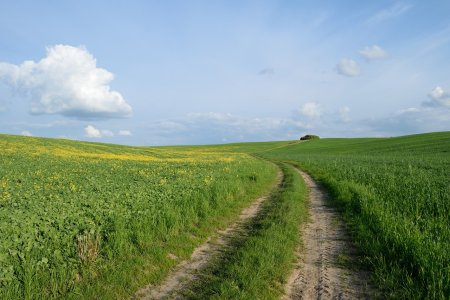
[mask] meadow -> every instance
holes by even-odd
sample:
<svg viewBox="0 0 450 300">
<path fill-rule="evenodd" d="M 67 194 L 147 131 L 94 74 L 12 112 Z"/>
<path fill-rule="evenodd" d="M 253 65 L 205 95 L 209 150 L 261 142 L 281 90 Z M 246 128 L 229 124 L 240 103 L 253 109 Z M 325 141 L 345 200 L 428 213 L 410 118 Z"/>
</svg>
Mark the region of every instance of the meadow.
<svg viewBox="0 0 450 300">
<path fill-rule="evenodd" d="M 352 231 L 354 238 L 365 258 L 364 262 L 373 272 L 376 282 L 388 298 L 417 299 L 423 298 L 436 299 L 447 299 L 450 294 L 450 132 L 443 132 L 391 138 L 343 139 L 325 139 L 308 141 L 260 152 L 258 155 L 272 159 L 286 161 L 308 172 L 331 193 L 334 205 L 342 212 Z"/>
<path fill-rule="evenodd" d="M 96 298 L 100 295 L 105 299 L 124 298 L 148 283 L 160 281 L 173 265 L 188 257 L 194 248 L 220 227 L 232 222 L 240 210 L 269 189 L 275 179 L 276 166 L 241 153 L 203 151 L 178 148 L 167 149 L 144 147 L 131 147 L 58 140 L 0 135 L 0 272 L 0 299 Z"/>
</svg>

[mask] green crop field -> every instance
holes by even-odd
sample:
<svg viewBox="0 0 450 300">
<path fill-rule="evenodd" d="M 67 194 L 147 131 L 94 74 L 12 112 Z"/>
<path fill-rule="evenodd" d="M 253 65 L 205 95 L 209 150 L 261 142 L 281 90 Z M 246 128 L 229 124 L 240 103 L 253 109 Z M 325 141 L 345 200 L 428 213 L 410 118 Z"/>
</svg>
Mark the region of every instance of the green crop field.
<svg viewBox="0 0 450 300">
<path fill-rule="evenodd" d="M 366 262 L 372 269 L 378 283 L 390 297 L 407 299 L 418 298 L 445 299 L 450 295 L 450 132 L 444 132 L 391 138 L 349 139 L 328 139 L 308 141 L 259 153 L 262 156 L 290 162 L 299 166 L 325 185 L 332 195 L 336 206 L 345 214 L 347 221 L 351 224 L 355 238 L 366 257 Z"/>
<path fill-rule="evenodd" d="M 67 297 L 92 299 L 102 295 L 105 299 L 126 297 L 145 284 L 161 280 L 172 266 L 189 255 L 193 248 L 202 242 L 219 227 L 224 225 L 244 207 L 271 186 L 277 171 L 272 164 L 238 153 L 227 153 L 175 148 L 169 149 L 128 147 L 57 140 L 9 136 L 1 135 L 0 143 L 0 299 L 45 299 Z M 168 258 L 169 253 L 179 258 L 178 261 Z"/>
<path fill-rule="evenodd" d="M 0 135 L 0 299 L 127 299 L 145 284 L 159 284 L 174 266 L 189 257 L 193 249 L 219 230 L 236 221 L 240 211 L 261 195 L 269 191 L 276 179 L 277 167 L 271 162 L 276 162 L 284 172 L 283 184 L 263 207 L 263 212 L 251 226 L 251 234 L 228 251 L 220 265 L 211 266 L 202 280 L 185 291 L 187 296 L 195 298 L 253 298 L 277 299 L 281 294 L 299 241 L 298 228 L 305 219 L 306 188 L 292 166 L 296 166 L 311 174 L 331 194 L 332 203 L 342 214 L 361 253 L 362 262 L 372 273 L 377 286 L 387 298 L 425 298 L 444 299 L 450 296 L 450 154 L 450 131 L 393 138 L 323 139 L 308 141 L 273 142 L 199 146 L 161 147 L 133 147 L 62 140 Z"/>
</svg>

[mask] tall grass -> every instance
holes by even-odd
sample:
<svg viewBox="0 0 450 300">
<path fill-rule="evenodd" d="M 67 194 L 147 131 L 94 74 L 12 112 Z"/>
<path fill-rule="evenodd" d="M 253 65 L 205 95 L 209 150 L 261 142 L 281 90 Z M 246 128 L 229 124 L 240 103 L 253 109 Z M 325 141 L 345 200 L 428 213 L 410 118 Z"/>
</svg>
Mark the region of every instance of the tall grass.
<svg viewBox="0 0 450 300">
<path fill-rule="evenodd" d="M 299 166 L 325 185 L 332 194 L 337 207 L 343 211 L 352 226 L 356 240 L 366 256 L 366 261 L 373 270 L 377 281 L 388 297 L 409 299 L 420 298 L 443 299 L 450 297 L 450 132 L 446 132 L 384 139 L 327 139 L 305 142 L 260 153 L 264 156 L 290 162 Z"/>
</svg>

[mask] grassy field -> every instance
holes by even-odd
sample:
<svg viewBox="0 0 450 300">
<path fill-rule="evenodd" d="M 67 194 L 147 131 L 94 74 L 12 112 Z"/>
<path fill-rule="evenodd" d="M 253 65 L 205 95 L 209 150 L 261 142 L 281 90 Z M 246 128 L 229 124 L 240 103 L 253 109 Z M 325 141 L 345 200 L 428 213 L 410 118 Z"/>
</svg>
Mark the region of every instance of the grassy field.
<svg viewBox="0 0 450 300">
<path fill-rule="evenodd" d="M 100 294 L 103 299 L 125 298 L 147 283 L 160 281 L 167 273 L 171 266 L 188 257 L 194 248 L 220 227 L 232 222 L 240 210 L 269 188 L 275 179 L 276 169 L 272 164 L 251 157 L 246 154 L 183 148 L 163 148 L 133 147 L 0 135 L 0 272 L 0 299 L 98 298 Z"/>
<path fill-rule="evenodd" d="M 388 298 L 423 298 L 444 299 L 450 295 L 450 145 L 450 132 L 390 138 L 339 139 L 198 146 L 163 147 L 134 147 L 60 140 L 0 135 L 0 287 L 0 299 L 126 299 L 145 284 L 161 282 L 172 267 L 190 256 L 192 250 L 220 228 L 224 228 L 236 220 L 241 210 L 270 188 L 275 180 L 277 169 L 273 164 L 260 158 L 281 162 L 285 177 L 283 185 L 264 205 L 262 212 L 251 225 L 251 235 L 237 241 L 234 248 L 225 252 L 220 261 L 206 270 L 204 280 L 186 291 L 186 296 L 193 298 L 277 298 L 282 292 L 282 284 L 290 270 L 294 249 L 298 242 L 298 226 L 305 218 L 305 186 L 289 164 L 307 171 L 331 193 L 334 205 L 342 212 L 363 255 L 365 264 L 373 271 L 376 282 Z"/>
<path fill-rule="evenodd" d="M 325 186 L 332 194 L 335 206 L 342 211 L 351 225 L 355 239 L 366 257 L 366 262 L 374 272 L 378 284 L 385 292 L 388 297 L 408 299 L 418 298 L 447 299 L 450 294 L 450 132 L 443 132 L 391 138 L 351 139 L 326 139 L 309 141 L 261 152 L 261 156 L 289 162 L 300 167 L 311 174 Z"/>
</svg>

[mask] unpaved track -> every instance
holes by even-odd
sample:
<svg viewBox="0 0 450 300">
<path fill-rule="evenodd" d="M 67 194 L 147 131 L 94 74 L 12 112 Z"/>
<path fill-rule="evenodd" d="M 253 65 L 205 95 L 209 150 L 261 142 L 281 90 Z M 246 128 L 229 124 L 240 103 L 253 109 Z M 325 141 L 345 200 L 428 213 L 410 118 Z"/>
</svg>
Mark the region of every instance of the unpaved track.
<svg viewBox="0 0 450 300">
<path fill-rule="evenodd" d="M 181 292 L 195 280 L 197 275 L 220 253 L 221 249 L 226 248 L 232 237 L 238 235 L 245 235 L 246 224 L 257 215 L 263 202 L 269 198 L 270 194 L 273 190 L 280 186 L 283 176 L 282 172 L 278 171 L 276 183 L 273 187 L 271 192 L 255 200 L 251 205 L 242 211 L 237 222 L 224 230 L 218 232 L 217 236 L 213 238 L 209 238 L 206 242 L 195 249 L 192 254 L 190 259 L 182 262 L 171 272 L 163 283 L 159 286 L 149 285 L 137 292 L 132 299 L 179 299 Z"/>
<path fill-rule="evenodd" d="M 335 210 L 326 205 L 327 196 L 312 178 L 306 173 L 299 171 L 310 190 L 309 201 L 310 221 L 301 229 L 303 245 L 297 252 L 298 262 L 286 286 L 286 294 L 282 299 L 370 299 L 373 292 L 367 282 L 368 274 L 350 267 L 356 263 L 355 249 L 352 245 L 344 226 Z"/>
</svg>

